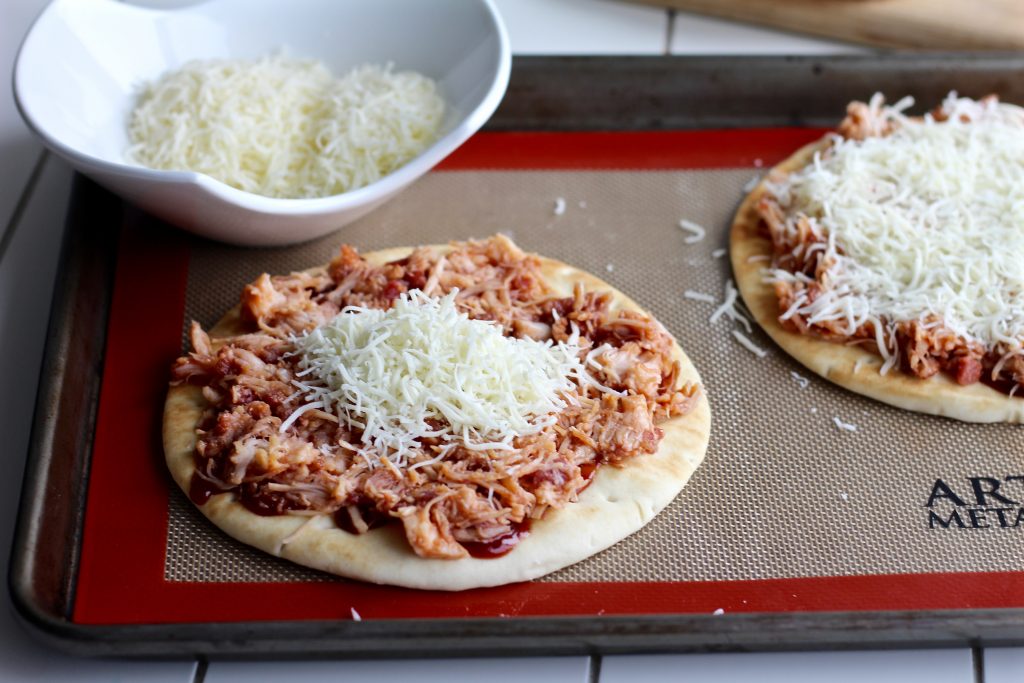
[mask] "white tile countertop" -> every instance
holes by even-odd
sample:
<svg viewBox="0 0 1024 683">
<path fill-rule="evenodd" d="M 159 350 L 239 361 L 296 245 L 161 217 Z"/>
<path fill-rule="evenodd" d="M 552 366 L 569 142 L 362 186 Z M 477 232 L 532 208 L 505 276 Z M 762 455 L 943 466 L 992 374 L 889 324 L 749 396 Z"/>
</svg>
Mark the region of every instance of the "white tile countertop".
<svg viewBox="0 0 1024 683">
<path fill-rule="evenodd" d="M 929 681 L 933 683 L 999 683 L 1024 680 L 1024 648 L 834 652 L 820 653 L 729 654 L 359 662 L 155 662 L 79 659 L 58 654 L 35 642 L 17 621 L 9 604 L 0 609 L 0 682 L 32 681 L 163 682 L 171 683 L 290 680 L 296 683 L 400 679 L 427 682 L 512 681 L 594 683 L 642 683 L 658 681 L 834 681 Z M 25 127 L 14 108 L 9 81 L 0 98 L 0 348 L 0 374 L 8 391 L 0 392 L 0 428 L 6 446 L 0 452 L 5 476 L 0 479 L 0 571 L 5 577 L 53 286 L 62 228 L 72 173 L 62 161 L 44 152 Z M 627 55 L 760 53 L 765 54 L 828 54 L 860 52 L 863 48 L 613 0 L 496 0 L 508 26 L 515 54 Z M 0 70 L 9 79 L 18 43 L 46 0 L 5 0 L 0 15 Z M 0 600 L 10 603 L 5 589 Z"/>
</svg>

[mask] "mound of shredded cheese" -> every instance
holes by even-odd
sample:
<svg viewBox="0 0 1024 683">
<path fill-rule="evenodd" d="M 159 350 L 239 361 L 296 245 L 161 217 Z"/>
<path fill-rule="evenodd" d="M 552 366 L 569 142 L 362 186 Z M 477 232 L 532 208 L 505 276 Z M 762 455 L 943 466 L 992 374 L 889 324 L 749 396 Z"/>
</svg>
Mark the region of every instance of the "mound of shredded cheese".
<svg viewBox="0 0 1024 683">
<path fill-rule="evenodd" d="M 826 153 L 818 153 L 808 167 L 768 186 L 788 215 L 787 228 L 796 230 L 795 215 L 806 214 L 815 233 L 827 238 L 824 248 L 828 287 L 812 301 L 804 290 L 782 318 L 799 313 L 811 324 L 826 321 L 844 322 L 849 334 L 867 322 L 873 322 L 887 371 L 895 362 L 894 322 L 920 320 L 942 323 L 967 340 L 1019 351 L 1024 334 L 1024 110 L 1016 106 L 959 98 L 953 92 L 942 105 L 949 120 L 911 119 L 901 113 L 913 103 L 908 99 L 884 108 L 878 95 L 870 105 L 896 125 L 891 135 L 858 140 L 835 138 Z M 776 270 L 769 275 L 773 281 L 811 281 L 807 275 Z"/>
<path fill-rule="evenodd" d="M 472 320 L 455 308 L 455 291 L 438 300 L 414 290 L 401 296 L 388 311 L 349 306 L 327 324 L 293 340 L 299 360 L 298 386 L 308 401 L 281 425 L 282 432 L 305 410 L 318 409 L 334 412 L 342 422 L 363 430 L 362 445 L 355 448 L 372 467 L 380 464 L 380 457 L 385 455 L 394 466 L 405 467 L 408 454 L 422 445 L 422 438 L 436 438 L 444 445 L 436 460 L 457 444 L 471 449 L 512 450 L 514 437 L 537 433 L 554 422 L 556 412 L 567 407 L 581 385 L 599 386 L 581 362 L 578 336 L 574 333 L 567 343 L 556 344 L 504 336 L 501 326 L 486 321 Z"/>
<path fill-rule="evenodd" d="M 436 139 L 445 106 L 433 80 L 412 71 L 394 72 L 390 66 L 363 65 L 336 80 L 321 62 L 288 58 L 278 53 L 255 61 L 233 60 L 196 60 L 144 87 L 129 118 L 129 160 L 157 169 L 199 171 L 241 190 L 272 197 L 293 198 L 325 197 L 365 186 L 407 163 Z"/>
</svg>

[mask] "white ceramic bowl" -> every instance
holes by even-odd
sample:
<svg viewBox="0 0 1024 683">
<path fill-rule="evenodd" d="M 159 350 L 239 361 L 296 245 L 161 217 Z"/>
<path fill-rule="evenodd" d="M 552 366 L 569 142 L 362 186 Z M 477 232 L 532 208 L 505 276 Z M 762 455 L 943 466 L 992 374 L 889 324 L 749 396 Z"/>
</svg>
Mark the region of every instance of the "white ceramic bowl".
<svg viewBox="0 0 1024 683">
<path fill-rule="evenodd" d="M 152 9 L 109 0 L 56 0 L 39 16 L 21 47 L 14 70 L 14 97 L 26 122 L 46 144 L 78 170 L 155 215 L 188 230 L 217 240 L 246 245 L 280 245 L 311 239 L 336 229 L 371 211 L 442 160 L 485 123 L 496 108 L 507 86 L 511 60 L 507 34 L 491 0 L 212 0 L 201 2 L 163 1 L 178 9 Z M 254 58 L 283 48 L 293 55 L 323 60 L 336 75 L 362 63 L 394 63 L 396 69 L 414 69 L 436 80 L 448 106 L 439 139 L 411 162 L 372 184 L 340 195 L 314 199 L 268 198 L 232 188 L 204 174 L 147 169 L 125 159 L 127 118 L 139 85 L 196 58 Z"/>
</svg>

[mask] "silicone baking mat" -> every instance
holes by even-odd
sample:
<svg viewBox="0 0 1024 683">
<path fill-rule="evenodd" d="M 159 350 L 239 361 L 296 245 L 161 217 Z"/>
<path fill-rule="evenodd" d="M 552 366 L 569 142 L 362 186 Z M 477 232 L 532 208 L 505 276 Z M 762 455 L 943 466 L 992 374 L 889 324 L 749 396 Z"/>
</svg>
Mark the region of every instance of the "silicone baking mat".
<svg viewBox="0 0 1024 683">
<path fill-rule="evenodd" d="M 759 332 L 725 318 L 709 322 L 716 305 L 693 298 L 695 292 L 721 301 L 731 274 L 725 252 L 732 215 L 750 184 L 770 166 L 822 131 L 803 129 L 638 133 L 490 133 L 478 135 L 437 170 L 367 218 L 319 240 L 287 249 L 241 249 L 190 238 L 145 220 L 125 230 L 120 247 L 74 617 L 80 623 L 158 622 L 349 617 L 353 608 L 364 618 L 665 613 L 677 612 L 932 609 L 1021 605 L 1024 479 L 1018 469 L 1019 428 L 1005 425 L 972 425 L 900 411 L 841 390 L 801 369 Z M 159 444 L 159 417 L 169 363 L 181 352 L 183 326 L 193 318 L 207 327 L 236 302 L 242 286 L 263 272 L 281 273 L 327 262 L 344 241 L 364 250 L 486 236 L 506 233 L 522 246 L 596 273 L 648 308 L 677 337 L 701 373 L 712 406 L 713 426 L 707 458 L 682 494 L 644 529 L 599 555 L 532 583 L 449 594 L 370 586 L 329 576 L 270 556 L 238 543 L 205 521 L 165 475 Z M 762 359 L 735 341 L 736 329 L 768 352 Z M 678 227 L 682 218 L 705 227 L 703 240 Z"/>
</svg>

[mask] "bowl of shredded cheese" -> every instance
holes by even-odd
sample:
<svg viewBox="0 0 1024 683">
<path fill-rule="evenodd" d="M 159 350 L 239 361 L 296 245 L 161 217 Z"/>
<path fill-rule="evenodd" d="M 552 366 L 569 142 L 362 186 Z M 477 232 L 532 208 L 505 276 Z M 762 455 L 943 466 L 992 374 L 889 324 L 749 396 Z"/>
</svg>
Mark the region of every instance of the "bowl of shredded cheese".
<svg viewBox="0 0 1024 683">
<path fill-rule="evenodd" d="M 285 5 L 275 0 L 206 0 L 153 9 L 110 0 L 56 0 L 39 16 L 20 49 L 14 72 L 15 99 L 26 122 L 46 144 L 79 171 L 161 219 L 206 237 L 236 244 L 268 246 L 301 242 L 329 233 L 370 212 L 436 165 L 482 126 L 497 107 L 507 86 L 511 59 L 507 35 L 492 0 L 296 0 Z"/>
</svg>

